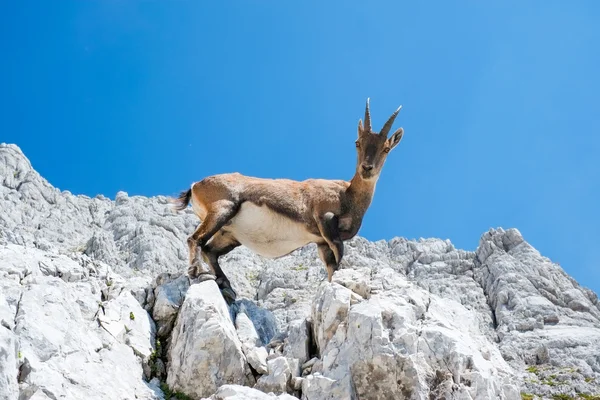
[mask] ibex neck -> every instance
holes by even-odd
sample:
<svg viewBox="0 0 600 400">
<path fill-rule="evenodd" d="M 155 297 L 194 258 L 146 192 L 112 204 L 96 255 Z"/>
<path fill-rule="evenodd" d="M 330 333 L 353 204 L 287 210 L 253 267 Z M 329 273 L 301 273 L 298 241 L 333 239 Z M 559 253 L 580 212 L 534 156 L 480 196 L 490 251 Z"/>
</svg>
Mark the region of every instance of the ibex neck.
<svg viewBox="0 0 600 400">
<path fill-rule="evenodd" d="M 351 208 L 354 215 L 362 217 L 366 212 L 371 203 L 374 193 L 377 180 L 376 178 L 371 180 L 365 180 L 357 173 L 353 177 L 347 190 L 348 199 L 352 204 Z"/>
<path fill-rule="evenodd" d="M 349 240 L 357 234 L 362 224 L 363 218 L 372 201 L 375 188 L 376 180 L 366 181 L 356 174 L 351 181 L 349 186 L 346 190 L 345 203 L 342 208 L 341 229 L 341 236 L 342 240 Z"/>
</svg>

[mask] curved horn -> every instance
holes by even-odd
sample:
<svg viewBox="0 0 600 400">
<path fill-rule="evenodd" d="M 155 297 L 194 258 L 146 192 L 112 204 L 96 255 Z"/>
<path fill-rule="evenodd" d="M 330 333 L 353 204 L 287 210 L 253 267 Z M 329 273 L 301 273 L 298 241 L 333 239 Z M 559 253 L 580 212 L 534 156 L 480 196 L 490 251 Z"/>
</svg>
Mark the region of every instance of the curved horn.
<svg viewBox="0 0 600 400">
<path fill-rule="evenodd" d="M 369 99 L 368 97 L 366 103 L 365 116 L 364 131 L 365 133 L 369 133 L 372 131 L 371 124 L 371 119 L 369 105 Z"/>
<path fill-rule="evenodd" d="M 379 134 L 385 136 L 386 138 L 393 124 L 395 119 L 402 107 L 401 105 L 390 117 L 381 130 Z"/>
</svg>

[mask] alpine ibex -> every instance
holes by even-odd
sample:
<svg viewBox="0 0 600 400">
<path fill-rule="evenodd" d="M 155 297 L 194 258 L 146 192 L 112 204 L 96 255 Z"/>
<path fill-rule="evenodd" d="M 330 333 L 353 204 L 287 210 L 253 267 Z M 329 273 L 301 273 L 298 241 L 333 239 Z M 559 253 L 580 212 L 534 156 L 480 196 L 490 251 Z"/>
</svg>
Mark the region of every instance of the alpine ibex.
<svg viewBox="0 0 600 400">
<path fill-rule="evenodd" d="M 192 184 L 191 188 L 172 201 L 176 210 L 182 210 L 191 202 L 193 211 L 202 222 L 188 240 L 190 265 L 188 273 L 191 278 L 202 276 L 209 278 L 215 277 L 224 296 L 230 302 L 235 300 L 236 295 L 218 263 L 219 257 L 242 245 L 265 257 L 278 258 L 310 243 L 317 243 L 319 256 L 327 268 L 329 282 L 339 265 L 344 253 L 343 241 L 350 239 L 358 233 L 364 215 L 371 203 L 377 181 L 388 154 L 400 141 L 403 135 L 403 128 L 398 128 L 388 139 L 388 134 L 401 107 L 392 114 L 379 133 L 372 131 L 369 102 L 367 98 L 364 124 L 359 120 L 356 144 L 357 162 L 355 173 L 351 181 L 315 179 L 300 181 L 284 179 L 264 179 L 233 173 L 210 176 Z M 199 246 L 201 255 L 212 271 L 204 269 L 196 252 Z"/>
</svg>

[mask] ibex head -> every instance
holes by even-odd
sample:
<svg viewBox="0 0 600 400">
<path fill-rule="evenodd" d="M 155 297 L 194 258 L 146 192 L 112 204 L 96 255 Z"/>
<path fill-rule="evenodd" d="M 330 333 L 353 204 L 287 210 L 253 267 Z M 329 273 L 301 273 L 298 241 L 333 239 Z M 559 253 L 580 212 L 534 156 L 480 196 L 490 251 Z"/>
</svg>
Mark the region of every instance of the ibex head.
<svg viewBox="0 0 600 400">
<path fill-rule="evenodd" d="M 401 106 L 392 114 L 379 133 L 373 131 L 371 125 L 371 121 L 369 105 L 369 99 L 367 99 L 364 126 L 362 120 L 359 120 L 358 129 L 358 137 L 356 144 L 358 157 L 357 166 L 357 172 L 362 178 L 367 180 L 377 178 L 380 173 L 388 154 L 400 141 L 403 135 L 403 128 L 398 128 L 388 139 L 388 134 L 391 129 L 395 119 L 401 108 Z"/>
</svg>

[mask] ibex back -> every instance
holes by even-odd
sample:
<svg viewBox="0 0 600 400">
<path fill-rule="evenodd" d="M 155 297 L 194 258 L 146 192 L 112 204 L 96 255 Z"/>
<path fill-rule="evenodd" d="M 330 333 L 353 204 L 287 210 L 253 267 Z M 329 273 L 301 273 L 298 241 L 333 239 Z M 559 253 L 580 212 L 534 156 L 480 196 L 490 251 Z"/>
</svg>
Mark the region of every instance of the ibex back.
<svg viewBox="0 0 600 400">
<path fill-rule="evenodd" d="M 319 256 L 327 268 L 329 282 L 338 268 L 344 252 L 343 241 L 350 239 L 358 233 L 363 217 L 371 203 L 377 181 L 388 154 L 400 141 L 403 135 L 403 128 L 398 128 L 388 139 L 388 135 L 401 106 L 392 114 L 379 133 L 372 131 L 369 104 L 367 99 L 364 127 L 361 119 L 358 124 L 358 137 L 356 141 L 357 161 L 355 173 L 351 181 L 315 179 L 300 181 L 281 179 L 267 179 L 250 177 L 235 173 L 210 176 L 192 184 L 191 188 L 172 201 L 176 210 L 182 210 L 191 202 L 193 211 L 202 222 L 188 240 L 190 265 L 188 273 L 191 278 L 210 279 L 215 278 L 228 302 L 234 302 L 236 295 L 218 263 L 219 257 L 242 245 L 263 256 L 273 258 L 284 256 L 310 243 L 317 243 Z M 204 268 L 198 255 L 198 247 L 203 260 L 211 269 Z"/>
</svg>

